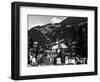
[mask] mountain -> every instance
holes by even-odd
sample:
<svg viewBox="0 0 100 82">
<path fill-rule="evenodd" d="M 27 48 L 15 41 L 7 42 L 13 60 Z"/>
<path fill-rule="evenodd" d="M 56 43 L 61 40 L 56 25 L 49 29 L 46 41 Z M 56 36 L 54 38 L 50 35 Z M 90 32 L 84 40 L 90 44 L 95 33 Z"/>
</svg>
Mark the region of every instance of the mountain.
<svg viewBox="0 0 100 82">
<path fill-rule="evenodd" d="M 50 23 L 45 25 L 40 26 L 36 26 L 32 28 L 29 30 L 28 31 L 28 36 L 30 39 L 30 36 L 33 42 L 36 41 L 42 46 L 54 43 L 58 40 L 60 40 L 64 39 L 64 43 L 68 46 L 70 46 L 73 41 L 76 41 L 77 42 L 79 47 L 81 46 L 83 49 L 84 50 L 86 51 L 83 52 L 87 52 L 86 49 L 84 48 L 87 48 L 87 26 L 88 22 L 86 17 L 69 17 L 63 20 L 59 23 L 52 23 L 54 24 Z"/>
<path fill-rule="evenodd" d="M 45 43 L 43 42 L 48 42 L 48 41 L 52 42 L 56 41 L 57 37 L 60 41 L 60 39 L 65 38 L 65 40 L 66 40 L 75 36 L 76 36 L 77 32 L 79 32 L 80 29 L 87 29 L 87 27 L 82 27 L 85 25 L 87 25 L 87 18 L 83 17 L 85 18 L 81 17 L 69 17 L 63 20 L 59 23 L 53 23 L 55 24 L 50 23 L 42 26 L 36 26 L 29 30 L 28 31 L 28 36 L 31 37 L 32 37 L 33 41 L 37 41 L 41 42 Z"/>
</svg>

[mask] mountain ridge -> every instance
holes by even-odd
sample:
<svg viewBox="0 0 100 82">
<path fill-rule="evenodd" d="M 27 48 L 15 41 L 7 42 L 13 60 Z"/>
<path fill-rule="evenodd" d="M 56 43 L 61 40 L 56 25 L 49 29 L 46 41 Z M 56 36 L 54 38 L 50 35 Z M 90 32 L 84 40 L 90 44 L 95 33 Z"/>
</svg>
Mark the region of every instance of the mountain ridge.
<svg viewBox="0 0 100 82">
<path fill-rule="evenodd" d="M 59 23 L 51 23 L 40 26 L 36 26 L 32 28 L 29 30 L 28 31 L 28 37 L 31 37 L 33 42 L 37 41 L 39 44 L 40 45 L 42 46 L 56 42 L 57 39 L 60 40 L 64 39 L 64 43 L 67 45 L 69 45 L 71 41 L 75 41 L 79 42 L 77 41 L 86 42 L 82 44 L 85 45 L 87 45 L 87 27 L 88 21 L 86 17 L 69 17 L 63 20 Z"/>
</svg>

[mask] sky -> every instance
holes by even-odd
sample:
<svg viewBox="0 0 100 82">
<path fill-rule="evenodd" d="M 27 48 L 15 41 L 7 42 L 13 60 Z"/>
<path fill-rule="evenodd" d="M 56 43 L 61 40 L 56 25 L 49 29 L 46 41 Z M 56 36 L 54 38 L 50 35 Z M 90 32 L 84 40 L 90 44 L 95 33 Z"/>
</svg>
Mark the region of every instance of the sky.
<svg viewBox="0 0 100 82">
<path fill-rule="evenodd" d="M 65 19 L 66 18 L 68 17 L 62 16 L 54 16 L 40 15 L 28 15 L 27 18 L 28 23 L 27 21 L 28 25 L 28 29 L 30 29 L 35 26 L 40 25 L 42 25 L 50 23 L 58 23 Z"/>
</svg>

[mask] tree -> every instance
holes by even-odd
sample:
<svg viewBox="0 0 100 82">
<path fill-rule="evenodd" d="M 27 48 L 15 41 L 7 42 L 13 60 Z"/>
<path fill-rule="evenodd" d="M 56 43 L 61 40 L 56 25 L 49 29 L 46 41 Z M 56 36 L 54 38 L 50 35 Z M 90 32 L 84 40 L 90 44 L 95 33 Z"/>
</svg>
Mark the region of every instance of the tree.
<svg viewBox="0 0 100 82">
<path fill-rule="evenodd" d="M 32 37 L 28 37 L 28 49 L 32 48 L 33 46 L 33 42 Z"/>
</svg>

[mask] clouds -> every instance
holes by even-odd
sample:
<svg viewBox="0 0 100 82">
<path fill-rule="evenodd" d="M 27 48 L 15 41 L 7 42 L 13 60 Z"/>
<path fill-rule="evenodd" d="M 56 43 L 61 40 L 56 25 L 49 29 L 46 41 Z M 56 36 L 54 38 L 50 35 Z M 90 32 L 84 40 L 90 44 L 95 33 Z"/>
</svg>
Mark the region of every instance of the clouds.
<svg viewBox="0 0 100 82">
<path fill-rule="evenodd" d="M 36 26 L 41 26 L 45 24 L 40 23 L 36 23 L 31 25 L 27 28 L 30 29 Z"/>
<path fill-rule="evenodd" d="M 55 17 L 51 19 L 51 23 L 58 23 L 65 19 L 66 18 L 68 17 L 61 18 L 57 18 Z"/>
<path fill-rule="evenodd" d="M 65 19 L 66 18 L 68 17 L 57 18 L 59 17 L 52 17 L 51 19 L 47 20 L 49 22 L 44 23 L 46 22 L 43 23 L 35 22 L 35 24 L 31 24 L 33 25 L 29 28 L 36 26 L 41 26 L 45 24 L 52 23 L 58 23 Z M 46 19 L 42 19 L 42 21 L 44 20 Z"/>
<path fill-rule="evenodd" d="M 45 24 L 40 23 L 36 23 L 32 26 L 34 27 L 35 26 L 41 26 Z"/>
<path fill-rule="evenodd" d="M 62 16 L 53 16 L 39 15 L 28 15 L 28 29 L 30 29 L 36 26 L 40 26 L 50 23 L 59 23 L 66 18 L 68 17 Z"/>
<path fill-rule="evenodd" d="M 54 17 L 54 18 L 51 19 L 51 22 L 54 23 L 58 23 L 62 21 L 62 20 Z"/>
<path fill-rule="evenodd" d="M 33 26 L 32 24 L 32 27 L 37 26 L 41 26 L 45 24 L 52 23 L 58 23 L 65 19 L 66 18 L 68 17 L 57 18 L 59 17 L 52 17 L 50 21 L 50 19 L 46 21 L 49 21 L 45 23 L 46 22 L 42 23 L 40 23 L 36 22 Z M 42 19 L 42 21 L 44 20 L 46 19 Z"/>
</svg>

